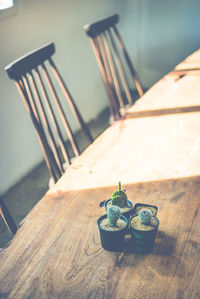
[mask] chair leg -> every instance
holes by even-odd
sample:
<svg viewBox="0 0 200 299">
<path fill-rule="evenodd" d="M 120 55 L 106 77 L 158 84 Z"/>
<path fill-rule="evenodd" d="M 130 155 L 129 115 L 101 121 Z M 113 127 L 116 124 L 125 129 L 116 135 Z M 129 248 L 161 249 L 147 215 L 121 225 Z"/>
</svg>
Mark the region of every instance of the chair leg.
<svg viewBox="0 0 200 299">
<path fill-rule="evenodd" d="M 6 225 L 13 235 L 16 234 L 17 230 L 17 227 L 8 209 L 7 208 L 7 207 L 2 199 L 0 197 L 0 213 L 2 217 L 3 218 Z"/>
</svg>

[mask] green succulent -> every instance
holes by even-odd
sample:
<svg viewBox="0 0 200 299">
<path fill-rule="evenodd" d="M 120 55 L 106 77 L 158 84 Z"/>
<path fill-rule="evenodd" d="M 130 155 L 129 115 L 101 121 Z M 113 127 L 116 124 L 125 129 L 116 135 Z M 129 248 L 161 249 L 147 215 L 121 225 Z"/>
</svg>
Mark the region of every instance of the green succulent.
<svg viewBox="0 0 200 299">
<path fill-rule="evenodd" d="M 123 192 L 121 189 L 121 182 L 119 182 L 118 185 L 118 190 L 113 193 L 111 200 L 111 204 L 114 205 L 119 206 L 121 208 L 125 207 L 128 203 L 128 199 L 126 194 L 124 190 Z"/>
<path fill-rule="evenodd" d="M 146 225 L 150 223 L 152 216 L 152 214 L 150 210 L 146 209 L 142 209 L 139 213 L 138 216 L 140 220 L 141 223 Z"/>
<path fill-rule="evenodd" d="M 112 197 L 111 202 L 112 205 L 115 205 L 121 208 L 123 208 L 125 206 L 125 202 L 123 197 L 119 195 L 115 195 L 117 196 Z"/>
<path fill-rule="evenodd" d="M 117 206 L 113 206 L 115 205 L 111 206 L 110 206 L 107 211 L 107 215 L 109 223 L 109 225 L 113 227 L 114 226 L 116 226 L 116 223 L 119 218 L 121 214 L 121 211 L 119 207 Z"/>
</svg>

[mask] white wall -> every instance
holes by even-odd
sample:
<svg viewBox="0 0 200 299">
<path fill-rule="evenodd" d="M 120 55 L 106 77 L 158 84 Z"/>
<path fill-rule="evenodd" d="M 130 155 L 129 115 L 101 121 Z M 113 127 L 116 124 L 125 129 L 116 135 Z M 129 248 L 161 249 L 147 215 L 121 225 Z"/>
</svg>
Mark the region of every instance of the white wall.
<svg viewBox="0 0 200 299">
<path fill-rule="evenodd" d="M 1 43 L 0 52 L 0 154 L 0 195 L 4 192 L 43 159 L 33 126 L 13 82 L 9 80 L 4 70 L 6 65 L 22 55 L 42 45 L 53 41 L 56 45 L 55 61 L 63 76 L 84 117 L 88 121 L 96 116 L 107 104 L 107 98 L 89 41 L 81 27 L 86 24 L 118 12 L 120 16 L 119 28 L 144 86 L 149 87 L 188 55 L 200 47 L 199 36 L 200 20 L 199 16 L 200 10 L 200 1 L 190 0 L 163 1 L 149 0 L 57 0 L 18 0 L 11 16 L 6 17 L 0 12 L 0 39 Z"/>
</svg>

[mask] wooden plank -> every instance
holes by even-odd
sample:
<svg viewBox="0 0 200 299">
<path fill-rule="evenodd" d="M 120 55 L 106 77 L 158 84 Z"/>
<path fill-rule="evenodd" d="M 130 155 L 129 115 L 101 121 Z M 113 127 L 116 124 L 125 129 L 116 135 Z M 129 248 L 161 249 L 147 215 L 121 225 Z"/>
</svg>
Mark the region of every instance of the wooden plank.
<svg viewBox="0 0 200 299">
<path fill-rule="evenodd" d="M 187 69 L 191 70 L 189 69 L 195 69 L 193 70 L 198 69 L 196 70 L 200 69 L 200 50 L 197 50 L 196 52 L 189 56 L 182 62 L 175 67 L 175 70 Z"/>
<path fill-rule="evenodd" d="M 87 148 L 81 156 L 76 159 L 58 182 L 41 200 L 25 218 L 10 245 L 0 252 L 0 297 L 15 298 L 200 298 L 199 278 L 200 274 L 200 216 L 199 212 L 200 202 L 200 139 L 199 135 L 200 119 L 200 76 L 196 76 L 194 71 L 179 80 L 176 74 L 169 74 L 149 90 L 147 94 L 131 108 L 125 118 L 113 124 Z M 160 225 L 154 250 L 150 255 L 134 254 L 129 247 L 122 253 L 109 252 L 102 249 L 96 222 L 98 217 L 106 212 L 98 206 L 101 201 L 109 198 L 120 179 L 127 192 L 128 197 L 134 204 L 138 202 L 149 203 L 158 206 L 158 215 Z"/>
</svg>

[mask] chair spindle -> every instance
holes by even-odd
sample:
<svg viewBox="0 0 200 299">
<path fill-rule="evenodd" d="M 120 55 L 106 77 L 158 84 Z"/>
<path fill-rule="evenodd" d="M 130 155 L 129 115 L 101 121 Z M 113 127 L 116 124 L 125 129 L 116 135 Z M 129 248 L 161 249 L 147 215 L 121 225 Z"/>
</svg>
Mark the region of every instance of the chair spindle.
<svg viewBox="0 0 200 299">
<path fill-rule="evenodd" d="M 73 132 L 65 111 L 64 106 L 67 103 L 83 133 L 90 143 L 94 140 L 84 121 L 66 85 L 53 61 L 52 56 L 55 52 L 55 47 L 54 43 L 50 43 L 34 51 L 27 54 L 9 65 L 5 68 L 10 78 L 15 81 L 18 90 L 35 127 L 38 139 L 41 146 L 50 175 L 55 182 L 59 179 L 64 172 L 66 168 L 71 162 L 71 158 L 73 155 L 78 156 L 80 152 L 79 146 Z M 68 149 L 68 141 L 70 141 L 72 153 Z"/>
<path fill-rule="evenodd" d="M 126 111 L 126 109 L 136 101 L 138 97 L 135 96 L 134 90 L 136 89 L 140 98 L 143 94 L 143 90 L 140 81 L 131 61 L 122 39 L 116 26 L 119 20 L 119 15 L 114 15 L 112 16 L 101 20 L 92 24 L 84 26 L 86 33 L 89 37 L 101 74 L 108 97 L 110 110 L 112 117 L 116 120 L 120 118 Z"/>
</svg>

